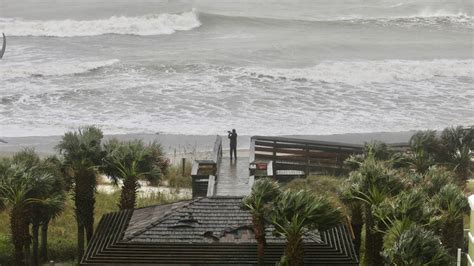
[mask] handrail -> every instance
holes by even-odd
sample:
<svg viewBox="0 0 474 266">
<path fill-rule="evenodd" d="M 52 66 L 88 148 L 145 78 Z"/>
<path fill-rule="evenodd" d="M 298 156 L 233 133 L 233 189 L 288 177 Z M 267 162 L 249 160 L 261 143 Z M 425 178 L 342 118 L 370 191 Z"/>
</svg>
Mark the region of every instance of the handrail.
<svg viewBox="0 0 474 266">
<path fill-rule="evenodd" d="M 345 148 L 361 149 L 363 150 L 365 145 L 361 144 L 356 144 L 330 141 L 310 140 L 294 138 L 267 136 L 256 136 L 252 136 L 251 139 L 252 140 L 270 141 L 283 143 L 287 143 L 316 146 L 329 146 Z M 394 148 L 407 148 L 409 147 L 408 143 L 402 142 L 400 143 L 387 143 L 388 146 Z"/>
<path fill-rule="evenodd" d="M 250 153 L 249 155 L 250 163 L 254 163 L 257 160 L 271 162 L 266 166 L 272 169 L 272 176 L 276 176 L 278 171 L 282 171 L 298 175 L 302 173 L 307 177 L 312 171 L 323 172 L 327 172 L 338 175 L 347 171 L 343 164 L 344 160 L 348 158 L 351 154 L 363 154 L 365 145 L 336 142 L 312 140 L 307 140 L 294 138 L 263 136 L 252 136 L 251 141 Z M 403 150 L 408 149 L 408 143 L 396 143 L 387 145 L 394 150 Z"/>
<path fill-rule="evenodd" d="M 288 143 L 292 143 L 305 145 L 326 146 L 332 146 L 343 147 L 361 149 L 365 146 L 364 145 L 356 144 L 345 143 L 335 142 L 325 141 L 313 140 L 309 140 L 293 138 L 282 137 L 262 136 L 252 136 L 251 139 L 267 141 L 271 141 Z"/>
<path fill-rule="evenodd" d="M 212 160 L 217 164 L 219 164 L 221 160 L 222 156 L 222 137 L 218 135 L 217 134 L 213 149 Z"/>
<path fill-rule="evenodd" d="M 216 179 L 217 181 L 221 161 L 222 159 L 222 139 L 220 136 L 216 136 L 213 149 L 209 159 L 205 160 L 196 160 L 193 162 L 192 173 L 191 172 L 193 183 L 193 197 L 198 196 L 213 196 L 215 189 Z M 206 191 L 203 191 L 203 185 L 207 186 L 206 187 Z"/>
</svg>

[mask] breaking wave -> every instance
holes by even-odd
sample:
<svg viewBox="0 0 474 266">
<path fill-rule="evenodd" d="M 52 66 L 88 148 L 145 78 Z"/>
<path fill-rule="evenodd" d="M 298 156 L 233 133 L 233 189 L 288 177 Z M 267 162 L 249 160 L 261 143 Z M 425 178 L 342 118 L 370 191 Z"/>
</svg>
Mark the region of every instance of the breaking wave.
<svg viewBox="0 0 474 266">
<path fill-rule="evenodd" d="M 356 85 L 370 83 L 391 83 L 401 81 L 420 81 L 440 77 L 463 77 L 474 78 L 474 60 L 458 60 L 438 59 L 440 60 L 423 61 L 401 60 L 361 61 L 330 61 L 322 62 L 315 66 L 305 68 L 283 69 L 275 68 L 271 69 L 265 68 L 251 68 L 243 70 L 252 76 L 260 78 L 280 79 L 298 81 L 311 81 L 331 83 L 342 83 Z"/>
<path fill-rule="evenodd" d="M 91 20 L 50 20 L 46 21 L 36 20 L 10 19 L 0 18 L 0 32 L 5 32 L 6 35 L 15 36 L 38 36 L 61 37 L 90 36 L 94 36 L 106 34 L 154 35 L 172 34 L 178 31 L 182 31 L 191 30 L 201 25 L 196 11 L 191 11 L 178 14 L 155 14 L 136 17 L 114 16 L 107 19 Z"/>
<path fill-rule="evenodd" d="M 10 63 L 0 64 L 0 80 L 5 80 L 17 78 L 39 77 L 50 76 L 59 76 L 81 74 L 107 67 L 120 61 L 116 59 L 111 60 L 82 62 L 72 61 L 33 62 Z"/>
<path fill-rule="evenodd" d="M 245 19 L 256 20 L 266 20 L 270 19 L 287 23 L 290 21 L 300 21 L 318 23 L 338 23 L 365 24 L 388 25 L 396 25 L 400 26 L 407 25 L 423 26 L 436 25 L 451 25 L 461 27 L 474 28 L 474 17 L 464 12 L 451 12 L 443 10 L 436 10 L 424 9 L 420 11 L 398 13 L 382 14 L 379 16 L 357 14 L 340 16 L 314 15 L 295 15 L 291 14 L 290 16 L 285 15 L 261 14 L 257 16 L 243 16 L 239 14 L 221 14 L 200 12 L 200 15 L 208 17 L 215 17 L 245 20 Z"/>
</svg>

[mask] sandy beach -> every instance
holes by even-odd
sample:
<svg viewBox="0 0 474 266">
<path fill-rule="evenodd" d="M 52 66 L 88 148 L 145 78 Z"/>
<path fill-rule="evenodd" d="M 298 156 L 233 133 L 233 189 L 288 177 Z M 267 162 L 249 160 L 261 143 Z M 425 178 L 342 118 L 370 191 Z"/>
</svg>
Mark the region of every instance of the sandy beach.
<svg viewBox="0 0 474 266">
<path fill-rule="evenodd" d="M 206 157 L 213 148 L 216 135 L 182 135 L 160 134 L 124 134 L 122 135 L 105 135 L 104 140 L 115 138 L 123 140 L 141 139 L 146 142 L 157 141 L 161 144 L 171 161 L 179 161 L 182 157 L 193 159 Z M 374 140 L 378 140 L 390 143 L 407 142 L 415 131 L 405 131 L 403 132 L 388 132 L 366 133 L 337 134 L 331 135 L 292 135 L 287 137 L 316 140 L 330 141 L 334 141 L 346 143 L 362 143 Z M 0 155 L 8 155 L 26 148 L 32 148 L 42 155 L 48 155 L 56 153 L 55 147 L 61 139 L 62 136 L 31 136 L 29 137 L 5 137 L 1 138 L 8 143 L 0 143 Z M 239 154 L 244 154 L 249 149 L 251 136 L 239 136 L 238 143 Z M 223 140 L 224 156 L 227 151 L 229 144 L 226 136 L 222 136 Z"/>
</svg>

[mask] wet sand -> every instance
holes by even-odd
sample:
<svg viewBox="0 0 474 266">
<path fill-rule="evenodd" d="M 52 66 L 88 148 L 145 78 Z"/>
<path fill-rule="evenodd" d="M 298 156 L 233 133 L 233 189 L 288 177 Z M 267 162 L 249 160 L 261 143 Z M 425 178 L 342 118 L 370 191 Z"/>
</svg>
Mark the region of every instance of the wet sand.
<svg viewBox="0 0 474 266">
<path fill-rule="evenodd" d="M 171 160 L 175 161 L 182 157 L 191 158 L 196 158 L 205 157 L 213 148 L 216 137 L 215 135 L 182 135 L 160 134 L 125 134 L 121 135 L 106 135 L 104 139 L 107 140 L 113 138 L 124 140 L 141 139 L 146 142 L 157 141 L 161 143 L 166 153 Z M 403 132 L 358 133 L 327 135 L 303 135 L 281 136 L 288 137 L 305 139 L 342 142 L 347 143 L 362 143 L 374 140 L 378 140 L 390 143 L 407 142 L 415 131 L 405 131 Z M 40 155 L 49 155 L 57 153 L 55 147 L 61 139 L 62 136 L 32 136 L 30 137 L 6 137 L 2 138 L 6 143 L 0 143 L 0 155 L 9 155 L 25 148 L 34 148 Z M 244 153 L 250 148 L 250 136 L 239 136 L 238 143 L 238 151 Z M 224 151 L 228 150 L 229 143 L 225 135 L 223 137 L 223 145 Z"/>
</svg>

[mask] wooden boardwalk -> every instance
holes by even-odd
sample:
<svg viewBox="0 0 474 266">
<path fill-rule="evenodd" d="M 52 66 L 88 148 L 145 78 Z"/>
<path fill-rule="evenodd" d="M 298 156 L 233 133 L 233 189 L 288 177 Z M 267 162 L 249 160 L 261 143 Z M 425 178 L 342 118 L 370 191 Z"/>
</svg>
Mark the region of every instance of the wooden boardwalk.
<svg viewBox="0 0 474 266">
<path fill-rule="evenodd" d="M 250 191 L 249 178 L 249 157 L 240 157 L 236 160 L 231 161 L 229 157 L 223 157 L 220 163 L 219 171 L 218 176 L 216 182 L 216 187 L 215 196 L 243 196 L 248 195 Z"/>
</svg>

